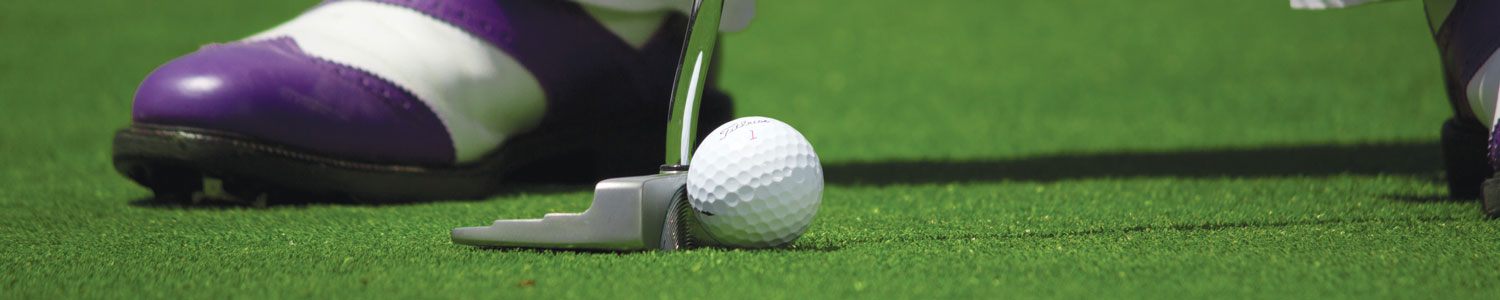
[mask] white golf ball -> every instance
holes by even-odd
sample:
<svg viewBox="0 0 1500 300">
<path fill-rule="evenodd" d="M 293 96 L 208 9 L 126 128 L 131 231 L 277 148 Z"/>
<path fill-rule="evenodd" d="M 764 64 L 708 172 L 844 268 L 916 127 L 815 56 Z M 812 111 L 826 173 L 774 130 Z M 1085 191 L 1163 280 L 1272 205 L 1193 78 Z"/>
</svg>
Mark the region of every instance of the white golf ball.
<svg viewBox="0 0 1500 300">
<path fill-rule="evenodd" d="M 824 184 L 821 166 L 813 148 L 803 135 L 784 122 L 764 117 L 744 117 L 721 125 L 704 140 L 691 158 L 687 184 L 690 204 L 698 212 L 697 216 L 712 238 L 728 246 L 755 248 L 775 247 L 787 244 L 798 238 L 810 226 L 819 207 Z"/>
</svg>

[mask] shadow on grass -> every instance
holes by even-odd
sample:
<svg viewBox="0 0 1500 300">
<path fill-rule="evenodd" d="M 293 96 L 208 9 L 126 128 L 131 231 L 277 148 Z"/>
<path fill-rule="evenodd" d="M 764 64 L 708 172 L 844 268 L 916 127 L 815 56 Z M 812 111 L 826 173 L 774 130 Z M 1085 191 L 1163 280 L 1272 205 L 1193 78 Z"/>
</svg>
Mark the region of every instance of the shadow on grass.
<svg viewBox="0 0 1500 300">
<path fill-rule="evenodd" d="M 511 247 L 500 247 L 485 246 L 481 247 L 472 247 L 476 251 L 490 251 L 506 253 L 539 254 L 547 255 L 568 254 L 613 255 L 622 255 L 634 253 L 643 253 L 652 252 L 656 250 L 620 251 L 580 249 L 563 249 L 541 248 Z M 772 253 L 781 252 L 834 252 L 842 249 L 842 247 L 830 245 L 804 245 L 795 243 L 790 246 L 777 248 L 761 249 L 748 249 L 716 248 L 710 247 L 679 250 L 677 251 L 711 250 L 738 251 L 751 251 Z"/>
<path fill-rule="evenodd" d="M 1248 228 L 1275 228 L 1280 227 L 1337 224 L 1353 224 L 1377 222 L 1427 222 L 1442 221 L 1446 222 L 1466 220 L 1465 218 L 1446 216 L 1428 216 L 1424 217 L 1404 218 L 1390 218 L 1386 219 L 1378 218 L 1338 219 L 1320 219 L 1296 221 L 1256 222 L 1244 222 L 1211 224 L 1186 224 L 1162 226 L 1138 226 L 1122 228 L 1103 229 L 1072 232 L 1028 234 L 1011 235 L 1010 237 L 1019 238 L 1052 238 L 1090 235 L 1108 233 L 1126 233 L 1146 231 L 1215 231 L 1227 229 Z"/>
<path fill-rule="evenodd" d="M 1426 217 L 1398 218 L 1320 219 L 1292 221 L 1248 222 L 1167 225 L 1163 226 L 1144 225 L 1120 228 L 1105 228 L 1089 230 L 1047 233 L 975 233 L 918 237 L 900 237 L 888 239 L 870 240 L 854 240 L 842 241 L 849 243 L 909 242 L 928 241 L 937 241 L 983 239 L 1043 239 L 1060 238 L 1095 235 L 1100 234 L 1118 234 L 1151 231 L 1179 231 L 1183 232 L 1200 231 L 1216 231 L 1228 229 L 1247 228 L 1272 228 L 1294 226 L 1325 225 L 1330 224 L 1354 224 L 1378 222 L 1403 222 L 1407 223 L 1424 222 L 1448 222 L 1470 220 L 1480 220 L 1476 218 L 1470 218 L 1447 216 L 1424 216 Z"/>
<path fill-rule="evenodd" d="M 1393 194 L 1383 196 L 1383 198 L 1400 202 L 1419 203 L 1468 203 L 1477 202 L 1477 199 L 1469 198 L 1453 198 L 1446 195 L 1397 195 Z"/>
<path fill-rule="evenodd" d="M 1261 148 L 1089 154 L 1063 154 L 1005 160 L 863 162 L 828 164 L 823 167 L 828 184 L 849 185 L 872 185 L 1020 181 L 1054 181 L 1095 178 L 1154 177 L 1189 178 L 1315 176 L 1345 174 L 1393 174 L 1423 176 L 1439 181 L 1437 174 L 1442 171 L 1439 145 L 1435 142 L 1399 142 L 1382 144 L 1289 146 Z"/>
<path fill-rule="evenodd" d="M 198 201 L 190 201 L 186 199 L 160 199 L 153 196 L 130 201 L 129 205 L 136 207 L 160 209 L 190 209 L 213 210 L 244 209 L 267 209 L 332 205 L 393 206 L 445 202 L 471 202 L 486 201 L 492 198 L 528 194 L 550 194 L 588 191 L 592 189 L 592 185 L 552 184 L 542 185 L 517 185 L 512 188 L 507 188 L 504 192 L 485 198 L 465 199 L 381 201 L 367 201 L 337 196 L 322 196 L 300 195 L 285 197 L 270 197 L 263 203 L 242 199 L 202 199 Z"/>
</svg>

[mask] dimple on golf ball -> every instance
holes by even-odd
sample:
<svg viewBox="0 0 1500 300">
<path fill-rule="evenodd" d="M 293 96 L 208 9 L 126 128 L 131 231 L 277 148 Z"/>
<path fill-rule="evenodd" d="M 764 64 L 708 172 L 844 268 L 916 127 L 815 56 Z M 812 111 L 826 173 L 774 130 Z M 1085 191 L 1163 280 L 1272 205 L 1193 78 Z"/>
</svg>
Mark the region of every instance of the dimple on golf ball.
<svg viewBox="0 0 1500 300">
<path fill-rule="evenodd" d="M 702 225 L 713 239 L 728 246 L 755 248 L 777 247 L 794 241 L 808 228 L 818 210 L 824 185 L 822 168 L 814 149 L 803 135 L 786 123 L 766 117 L 743 117 L 722 125 L 705 138 L 691 159 L 687 185 L 690 203 Z"/>
</svg>

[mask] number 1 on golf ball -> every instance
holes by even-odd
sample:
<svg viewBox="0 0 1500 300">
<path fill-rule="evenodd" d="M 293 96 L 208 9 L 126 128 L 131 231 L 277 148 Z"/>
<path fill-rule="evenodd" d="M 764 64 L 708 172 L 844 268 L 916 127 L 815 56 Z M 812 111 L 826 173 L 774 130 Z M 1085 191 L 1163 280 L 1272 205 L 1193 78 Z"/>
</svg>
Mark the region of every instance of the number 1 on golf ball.
<svg viewBox="0 0 1500 300">
<path fill-rule="evenodd" d="M 699 219 L 712 239 L 729 246 L 753 248 L 777 247 L 794 241 L 809 227 L 819 207 L 824 183 L 820 162 L 813 148 L 803 135 L 784 122 L 764 117 L 744 117 L 722 125 L 707 136 L 691 158 L 687 181 L 689 200 Z"/>
</svg>

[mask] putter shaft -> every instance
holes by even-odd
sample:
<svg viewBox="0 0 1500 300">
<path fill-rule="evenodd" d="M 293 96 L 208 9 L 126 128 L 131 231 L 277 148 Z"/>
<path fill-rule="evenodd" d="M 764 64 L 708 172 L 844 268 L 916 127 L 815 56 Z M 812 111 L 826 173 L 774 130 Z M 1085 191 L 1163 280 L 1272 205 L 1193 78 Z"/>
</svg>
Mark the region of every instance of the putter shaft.
<svg viewBox="0 0 1500 300">
<path fill-rule="evenodd" d="M 724 0 L 696 0 L 689 16 L 689 22 L 674 84 L 666 136 L 666 150 L 665 163 L 662 168 L 663 172 L 685 171 L 689 163 L 695 136 L 696 119 L 694 119 L 708 75 L 708 67 L 712 62 Z"/>
</svg>

